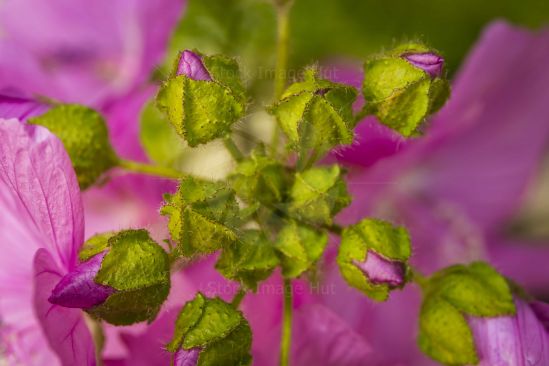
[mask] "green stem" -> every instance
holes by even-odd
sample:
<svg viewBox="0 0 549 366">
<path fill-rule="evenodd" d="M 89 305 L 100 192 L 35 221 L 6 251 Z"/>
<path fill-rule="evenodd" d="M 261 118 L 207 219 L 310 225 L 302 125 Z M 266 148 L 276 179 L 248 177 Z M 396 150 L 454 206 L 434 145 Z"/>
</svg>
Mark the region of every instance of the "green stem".
<svg viewBox="0 0 549 366">
<path fill-rule="evenodd" d="M 276 60 L 274 82 L 274 93 L 275 101 L 278 101 L 282 95 L 285 89 L 287 81 L 288 50 L 289 32 L 289 14 L 293 1 L 289 1 L 285 2 L 276 2 L 277 12 L 277 35 Z M 271 143 L 271 150 L 273 156 L 277 154 L 278 146 L 280 142 L 281 134 L 280 127 L 276 124 L 274 130 Z"/>
<path fill-rule="evenodd" d="M 415 268 L 411 267 L 411 269 L 412 281 L 419 285 L 422 290 L 425 290 L 427 286 L 428 282 L 428 278 L 425 276 Z"/>
<path fill-rule="evenodd" d="M 94 319 L 90 315 L 85 314 L 85 321 L 89 329 L 93 339 L 95 352 L 96 366 L 103 366 L 104 364 L 102 354 L 105 342 L 105 337 L 102 326 L 101 321 Z"/>
<path fill-rule="evenodd" d="M 237 293 L 236 293 L 231 302 L 234 308 L 238 308 L 240 304 L 244 298 L 246 294 L 246 291 L 241 287 Z"/>
<path fill-rule="evenodd" d="M 136 161 L 120 159 L 118 162 L 118 166 L 123 169 L 127 171 L 139 173 L 148 175 L 161 177 L 165 178 L 178 179 L 182 178 L 186 176 L 185 174 L 173 169 L 161 166 L 143 163 L 137 162 Z"/>
<path fill-rule="evenodd" d="M 292 297 L 292 287 L 291 280 L 285 278 L 284 283 L 284 298 L 283 321 L 281 335 L 280 362 L 280 366 L 288 366 L 289 362 L 291 339 L 292 317 L 293 304 Z"/>
<path fill-rule="evenodd" d="M 233 139 L 230 137 L 226 137 L 223 141 L 225 147 L 235 161 L 239 162 L 243 160 L 244 156 L 237 146 Z"/>
<path fill-rule="evenodd" d="M 301 155 L 298 157 L 297 166 L 297 170 L 299 171 L 303 171 L 308 169 L 312 167 L 314 163 L 318 160 L 319 154 L 316 150 L 313 150 L 308 156 L 306 155 Z"/>
<path fill-rule="evenodd" d="M 330 225 L 324 225 L 323 228 L 336 235 L 341 236 L 344 228 L 336 224 L 332 224 Z"/>
</svg>

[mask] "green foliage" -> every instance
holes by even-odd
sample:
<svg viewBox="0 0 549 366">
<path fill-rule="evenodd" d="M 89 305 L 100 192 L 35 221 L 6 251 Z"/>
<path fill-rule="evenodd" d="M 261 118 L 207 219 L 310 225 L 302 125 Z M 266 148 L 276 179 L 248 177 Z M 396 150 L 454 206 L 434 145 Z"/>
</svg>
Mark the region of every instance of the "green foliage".
<svg viewBox="0 0 549 366">
<path fill-rule="evenodd" d="M 144 107 L 141 113 L 140 128 L 140 141 L 149 159 L 157 164 L 177 169 L 180 165 L 188 148 L 184 142 L 179 137 L 175 130 L 170 124 L 165 115 L 158 110 L 153 101 L 149 101 Z"/>
<path fill-rule="evenodd" d="M 91 314 L 115 325 L 127 325 L 146 320 L 153 321 L 169 293 L 170 283 L 169 261 L 166 252 L 155 242 L 151 238 L 146 230 L 125 230 L 111 236 L 108 240 L 108 253 L 104 258 L 100 269 L 95 278 L 97 283 L 115 288 L 117 292 L 108 297 L 104 303 L 87 310 Z M 105 238 L 98 237 L 97 242 L 101 242 Z M 95 246 L 96 250 L 101 246 Z"/>
<path fill-rule="evenodd" d="M 356 90 L 349 86 L 332 82 L 318 78 L 314 69 L 307 69 L 304 74 L 305 80 L 291 85 L 283 94 L 280 101 L 271 107 L 270 111 L 277 119 L 279 125 L 289 139 L 291 148 L 303 155 L 310 150 L 317 154 L 323 154 L 339 144 L 352 144 L 354 123 L 352 105 L 356 98 L 357 94 Z"/>
<path fill-rule="evenodd" d="M 174 76 L 168 79 L 162 86 L 157 96 L 157 106 L 164 113 L 179 135 L 184 138 L 191 147 L 207 143 L 217 138 L 225 136 L 230 132 L 231 126 L 243 116 L 246 106 L 246 99 L 243 86 L 240 81 L 238 66 L 235 61 L 224 56 L 203 56 L 203 62 L 213 81 L 191 79 L 184 75 Z"/>
<path fill-rule="evenodd" d="M 368 277 L 357 265 L 357 263 L 363 263 L 367 260 L 368 251 L 372 251 L 386 259 L 402 263 L 406 267 L 409 258 L 411 254 L 411 248 L 410 239 L 407 230 L 402 227 L 397 227 L 387 222 L 376 219 L 364 219 L 357 224 L 347 227 L 343 232 L 338 254 L 337 259 L 341 274 L 348 284 L 353 287 L 358 289 L 371 298 L 377 301 L 383 301 L 387 300 L 390 290 L 395 287 L 387 283 L 374 283 Z"/>
<path fill-rule="evenodd" d="M 418 341 L 419 346 L 422 351 L 434 359 L 444 364 L 451 365 L 474 365 L 478 363 L 478 358 L 475 348 L 472 333 L 463 315 L 452 304 L 439 298 L 435 297 L 424 301 L 421 308 Z"/>
<path fill-rule="evenodd" d="M 331 224 L 334 216 L 351 202 L 351 198 L 348 194 L 342 171 L 339 166 L 335 165 L 330 167 L 322 167 L 312 168 L 302 172 L 296 173 L 295 180 L 290 193 L 291 200 L 289 208 L 289 212 L 291 216 L 312 224 Z"/>
<path fill-rule="evenodd" d="M 434 78 L 425 71 L 413 65 L 400 56 L 410 52 L 435 52 L 424 45 L 416 43 L 409 43 L 399 46 L 384 54 L 369 59 L 364 66 L 363 95 L 367 102 L 366 108 L 368 112 L 375 114 L 382 123 L 395 130 L 404 136 L 408 137 L 420 132 L 420 127 L 426 117 L 440 109 L 449 96 L 450 90 L 448 81 L 440 77 Z"/>
<path fill-rule="evenodd" d="M 96 182 L 102 174 L 117 164 L 118 159 L 109 141 L 107 127 L 104 119 L 99 113 L 92 109 L 81 105 L 71 104 L 63 104 L 53 107 L 44 114 L 29 120 L 29 123 L 41 125 L 47 128 L 61 140 L 71 159 L 81 189 L 86 189 Z"/>
<path fill-rule="evenodd" d="M 216 265 L 216 269 L 225 277 L 231 280 L 239 281 L 247 288 L 256 291 L 258 282 L 262 281 L 269 277 L 279 262 L 274 250 L 273 245 L 261 231 L 255 230 L 247 230 L 241 236 L 236 244 L 223 249 L 222 253 Z"/>
<path fill-rule="evenodd" d="M 224 184 L 219 182 L 207 182 L 190 176 L 181 180 L 178 190 L 174 195 L 165 195 L 165 204 L 161 210 L 161 214 L 169 217 L 168 227 L 173 241 L 177 244 L 175 255 L 191 256 L 211 253 L 223 247 L 233 245 L 237 239 L 236 228 L 239 222 L 239 209 L 234 192 Z"/>
<path fill-rule="evenodd" d="M 294 221 L 290 221 L 279 233 L 275 245 L 275 247 L 280 257 L 282 269 L 282 273 L 285 278 L 296 278 L 302 275 L 306 271 L 312 268 L 320 258 L 328 242 L 328 235 L 324 232 L 316 230 L 311 227 L 299 224 Z"/>
<path fill-rule="evenodd" d="M 258 201 L 269 205 L 273 205 L 285 199 L 289 178 L 286 169 L 281 163 L 266 155 L 264 146 L 260 145 L 252 152 L 250 156 L 238 164 L 234 171 L 229 178 L 231 184 L 237 195 L 246 202 L 251 203 Z"/>
<path fill-rule="evenodd" d="M 231 305 L 218 298 L 207 298 L 199 292 L 194 299 L 186 303 L 179 315 L 176 324 L 174 335 L 167 348 L 170 352 L 176 352 L 181 348 L 188 350 L 195 348 L 200 348 L 198 366 L 209 365 L 247 365 L 252 361 L 249 352 L 251 345 L 251 331 L 247 322 L 241 313 Z"/>
<path fill-rule="evenodd" d="M 515 315 L 515 308 L 510 287 L 504 278 L 486 263 L 475 262 L 469 265 L 455 265 L 441 270 L 428 279 L 424 291 L 424 298 L 420 318 L 420 328 L 418 343 L 423 352 L 437 361 L 449 365 L 477 364 L 478 359 L 471 331 L 468 326 L 465 316 L 486 317 L 509 316 Z"/>
<path fill-rule="evenodd" d="M 100 253 L 107 249 L 109 244 L 109 239 L 117 233 L 114 232 L 106 232 L 97 234 L 91 237 L 84 243 L 79 252 L 79 261 L 83 262 Z"/>
</svg>

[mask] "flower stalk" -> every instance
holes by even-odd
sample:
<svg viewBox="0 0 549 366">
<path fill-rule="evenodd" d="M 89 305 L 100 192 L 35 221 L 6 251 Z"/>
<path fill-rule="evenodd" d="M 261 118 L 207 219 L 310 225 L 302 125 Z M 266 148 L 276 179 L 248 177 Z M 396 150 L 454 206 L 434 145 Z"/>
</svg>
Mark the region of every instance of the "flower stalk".
<svg viewBox="0 0 549 366">
<path fill-rule="evenodd" d="M 288 1 L 284 2 L 276 2 L 277 14 L 277 35 L 276 58 L 274 88 L 274 93 L 275 101 L 278 101 L 282 95 L 286 86 L 287 80 L 288 49 L 289 37 L 289 14 L 293 1 Z M 275 124 L 274 130 L 271 143 L 272 155 L 275 156 L 277 152 L 281 134 L 279 126 Z"/>
<path fill-rule="evenodd" d="M 281 335 L 280 362 L 280 366 L 288 366 L 289 362 L 291 341 L 292 315 L 293 310 L 292 287 L 291 280 L 285 278 L 284 283 L 284 298 L 283 321 Z"/>
<path fill-rule="evenodd" d="M 120 159 L 118 162 L 118 166 L 124 170 L 137 173 L 153 176 L 164 178 L 175 179 L 181 179 L 187 175 L 176 170 L 166 167 L 150 164 L 142 163 L 130 160 Z"/>
</svg>

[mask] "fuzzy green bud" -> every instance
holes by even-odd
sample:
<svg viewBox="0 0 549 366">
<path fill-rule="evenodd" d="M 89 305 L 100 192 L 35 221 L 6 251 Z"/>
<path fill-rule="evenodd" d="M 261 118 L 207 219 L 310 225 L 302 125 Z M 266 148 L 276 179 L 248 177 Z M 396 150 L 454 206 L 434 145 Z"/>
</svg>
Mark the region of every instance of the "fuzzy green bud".
<svg viewBox="0 0 549 366">
<path fill-rule="evenodd" d="M 173 76 L 163 84 L 157 96 L 157 106 L 163 111 L 178 134 L 192 147 L 207 143 L 230 133 L 231 126 L 243 116 L 246 106 L 245 90 L 241 82 L 238 64 L 232 59 L 220 55 L 204 56 L 192 51 L 182 51 L 177 62 Z"/>
<path fill-rule="evenodd" d="M 280 100 L 270 108 L 269 112 L 276 117 L 279 125 L 288 138 L 292 149 L 303 155 L 311 150 L 318 154 L 323 154 L 338 145 L 352 144 L 354 123 L 352 105 L 358 95 L 355 89 L 347 85 L 335 83 L 319 78 L 314 69 L 306 69 L 304 76 L 304 81 L 292 84 L 283 94 Z"/>
<path fill-rule="evenodd" d="M 365 63 L 364 68 L 363 94 L 366 101 L 367 111 L 375 115 L 384 124 L 407 137 L 420 133 L 421 124 L 427 117 L 441 108 L 449 96 L 450 92 L 450 86 L 443 73 L 444 59 L 435 51 L 422 44 L 416 43 L 406 43 L 386 53 L 373 57 Z"/>
<path fill-rule="evenodd" d="M 411 252 L 410 240 L 407 231 L 401 227 L 396 227 L 389 223 L 375 219 L 365 219 L 356 224 L 344 229 L 337 259 L 341 274 L 349 285 L 359 290 L 376 301 L 385 301 L 388 297 L 391 290 L 397 288 L 401 288 L 407 280 L 408 262 Z"/>
<path fill-rule="evenodd" d="M 61 140 L 71 159 L 81 189 L 85 189 L 93 184 L 108 170 L 117 165 L 118 159 L 109 141 L 108 130 L 104 119 L 99 113 L 92 109 L 81 105 L 71 104 L 62 104 L 52 108 L 40 116 L 30 119 L 29 123 L 41 125 L 47 128 Z"/>
</svg>

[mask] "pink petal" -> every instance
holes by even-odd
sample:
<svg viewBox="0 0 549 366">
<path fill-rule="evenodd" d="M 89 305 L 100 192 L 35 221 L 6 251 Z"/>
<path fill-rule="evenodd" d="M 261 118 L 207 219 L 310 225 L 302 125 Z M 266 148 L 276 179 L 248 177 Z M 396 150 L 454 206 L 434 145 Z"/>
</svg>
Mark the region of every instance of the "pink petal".
<svg viewBox="0 0 549 366">
<path fill-rule="evenodd" d="M 480 366 L 543 366 L 549 364 L 549 335 L 528 304 L 520 300 L 516 301 L 517 312 L 516 316 L 510 317 L 482 318 L 470 318 L 469 323 L 472 329 L 480 361 Z"/>
<path fill-rule="evenodd" d="M 83 217 L 77 182 L 69 159 L 60 141 L 43 127 L 27 125 L 15 119 L 7 120 L 0 119 L 0 207 L 2 211 L 0 218 L 0 291 L 0 316 L 3 345 L 15 360 L 29 364 L 52 364 L 41 360 L 55 357 L 47 345 L 34 313 L 33 298 L 33 259 L 37 250 L 41 248 L 47 249 L 60 273 L 68 270 L 76 264 L 76 252 L 83 240 Z"/>
<path fill-rule="evenodd" d="M 21 221 L 28 221 L 34 224 L 32 232 L 37 234 L 40 244 L 51 252 L 56 264 L 64 270 L 71 270 L 76 262 L 77 250 L 83 242 L 84 235 L 83 210 L 77 181 L 70 160 L 60 141 L 44 127 L 28 125 L 14 119 L 0 121 L 0 180 L 16 196 L 11 208 L 18 212 L 13 215 Z M 13 243 L 2 243 L 2 245 L 20 245 L 14 237 Z"/>
<path fill-rule="evenodd" d="M 329 309 L 321 305 L 310 305 L 301 309 L 295 316 L 293 345 L 293 364 L 298 365 L 350 366 L 355 365 L 365 365 L 370 364 L 372 350 L 366 340 Z"/>
<path fill-rule="evenodd" d="M 210 81 L 212 80 L 210 75 L 206 69 L 202 61 L 201 56 L 189 50 L 185 50 L 180 53 L 180 57 L 178 65 L 177 75 L 184 75 L 191 79 L 195 80 Z"/>
<path fill-rule="evenodd" d="M 0 12 L 0 21 L 4 34 L 0 42 L 0 88 L 9 86 L 71 102 L 78 102 L 99 106 L 129 92 L 141 84 L 148 82 L 150 74 L 155 66 L 162 62 L 167 47 L 167 43 L 185 2 L 177 0 L 146 1 L 134 0 L 88 2 L 83 0 L 66 1 L 56 0 L 45 2 L 38 0 L 11 0 L 3 2 Z"/>
<path fill-rule="evenodd" d="M 433 53 L 427 52 L 429 53 L 413 53 L 405 54 L 401 56 L 413 65 L 423 70 L 429 74 L 433 78 L 441 75 L 443 69 L 444 63 L 444 59 L 440 55 Z"/>
<path fill-rule="evenodd" d="M 373 251 L 369 250 L 365 261 L 361 262 L 355 261 L 354 264 L 366 275 L 370 282 L 377 284 L 383 284 L 385 283 L 391 286 L 400 286 L 404 281 L 405 268 L 402 262 L 390 260 L 379 255 Z"/>
<path fill-rule="evenodd" d="M 37 102 L 31 99 L 26 97 L 20 93 L 5 91 L 0 91 L 0 118 L 6 119 L 13 118 L 19 119 L 21 122 L 29 118 L 43 113 L 49 108 L 45 105 Z"/>
<path fill-rule="evenodd" d="M 116 292 L 114 288 L 96 283 L 95 278 L 101 267 L 102 262 L 108 251 L 105 251 L 94 256 L 88 260 L 78 265 L 70 272 L 63 276 L 54 288 L 48 301 L 53 304 L 70 308 L 78 308 L 87 309 L 103 303 L 109 296 Z"/>
<path fill-rule="evenodd" d="M 198 362 L 198 358 L 200 353 L 200 349 L 196 348 L 189 350 L 180 349 L 175 355 L 174 360 L 174 366 L 196 366 Z"/>
<path fill-rule="evenodd" d="M 50 254 L 44 249 L 39 249 L 35 256 L 34 265 L 35 278 L 34 285 L 35 290 L 34 297 L 34 302 L 37 315 L 50 347 L 55 351 L 63 365 L 69 366 L 76 365 L 95 366 L 95 355 L 93 342 L 81 310 L 66 308 L 52 304 L 47 300 L 56 284 L 61 278 L 59 270 Z"/>
</svg>

